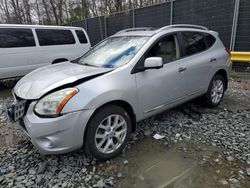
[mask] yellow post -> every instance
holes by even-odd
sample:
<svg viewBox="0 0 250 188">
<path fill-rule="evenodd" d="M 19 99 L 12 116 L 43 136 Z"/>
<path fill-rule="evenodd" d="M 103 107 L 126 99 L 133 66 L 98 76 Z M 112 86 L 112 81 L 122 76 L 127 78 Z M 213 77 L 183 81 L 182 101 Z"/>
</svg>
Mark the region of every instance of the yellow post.
<svg viewBox="0 0 250 188">
<path fill-rule="evenodd" d="M 231 54 L 231 59 L 232 61 L 245 62 L 250 62 L 250 52 L 240 52 L 232 51 Z"/>
</svg>

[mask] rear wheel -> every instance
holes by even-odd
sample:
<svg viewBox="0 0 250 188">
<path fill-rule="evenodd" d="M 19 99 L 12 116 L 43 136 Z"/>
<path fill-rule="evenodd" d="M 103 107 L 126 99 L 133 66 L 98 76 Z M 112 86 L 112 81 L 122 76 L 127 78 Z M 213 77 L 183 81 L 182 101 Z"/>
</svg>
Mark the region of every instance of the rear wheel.
<svg viewBox="0 0 250 188">
<path fill-rule="evenodd" d="M 114 157 L 118 155 L 124 148 L 130 137 L 131 131 L 131 120 L 127 112 L 122 108 L 118 106 L 114 105 L 108 105 L 103 108 L 97 111 L 93 116 L 88 124 L 85 136 L 85 149 L 87 153 L 98 159 L 102 160 L 106 160 Z"/>
<path fill-rule="evenodd" d="M 209 87 L 209 88 L 206 94 L 204 95 L 205 103 L 208 107 L 214 107 L 218 106 L 221 102 L 223 98 L 225 90 L 226 85 L 225 80 L 221 75 L 215 75 L 211 81 Z"/>
</svg>

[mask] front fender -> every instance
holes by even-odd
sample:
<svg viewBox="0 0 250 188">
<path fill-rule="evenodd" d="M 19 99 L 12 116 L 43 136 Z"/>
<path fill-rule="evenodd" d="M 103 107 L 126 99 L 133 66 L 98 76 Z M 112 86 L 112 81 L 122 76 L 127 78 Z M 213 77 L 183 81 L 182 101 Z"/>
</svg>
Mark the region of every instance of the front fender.
<svg viewBox="0 0 250 188">
<path fill-rule="evenodd" d="M 121 90 L 113 90 L 96 95 L 96 93 L 92 91 L 86 91 L 77 93 L 64 107 L 62 111 L 62 113 L 70 113 L 70 112 L 82 110 L 87 109 L 95 110 L 101 106 L 105 104 L 113 101 L 120 100 L 124 101 L 130 104 L 136 114 L 138 110 L 137 105 L 136 94 L 133 95 L 129 92 Z"/>
</svg>

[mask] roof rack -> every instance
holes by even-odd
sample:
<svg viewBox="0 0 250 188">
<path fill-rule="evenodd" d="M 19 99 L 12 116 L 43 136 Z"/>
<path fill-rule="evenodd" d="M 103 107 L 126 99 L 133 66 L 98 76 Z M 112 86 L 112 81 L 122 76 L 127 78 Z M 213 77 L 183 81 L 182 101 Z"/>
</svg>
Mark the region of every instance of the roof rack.
<svg viewBox="0 0 250 188">
<path fill-rule="evenodd" d="M 116 33 L 117 34 L 124 33 L 124 32 L 139 31 L 149 31 L 153 29 L 152 27 L 139 27 L 137 28 L 130 28 L 122 30 Z"/>
<path fill-rule="evenodd" d="M 208 28 L 203 26 L 194 25 L 188 24 L 174 24 L 176 25 L 171 25 L 165 26 L 157 30 L 157 33 L 161 31 L 173 28 L 192 28 L 197 29 L 208 30 Z"/>
</svg>

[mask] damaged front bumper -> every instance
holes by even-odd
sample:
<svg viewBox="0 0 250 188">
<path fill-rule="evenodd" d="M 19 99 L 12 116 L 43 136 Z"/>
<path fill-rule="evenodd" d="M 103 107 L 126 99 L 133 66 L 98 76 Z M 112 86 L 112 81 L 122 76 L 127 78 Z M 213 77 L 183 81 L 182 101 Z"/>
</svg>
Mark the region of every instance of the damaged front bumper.
<svg viewBox="0 0 250 188">
<path fill-rule="evenodd" d="M 51 118 L 45 118 L 39 117 L 35 114 L 33 110 L 36 102 L 32 102 L 29 107 L 26 114 L 23 119 L 23 124 L 22 126 L 26 134 L 39 151 L 40 153 L 45 155 L 52 154 L 60 154 L 69 152 L 82 147 L 84 139 L 84 132 L 87 125 L 88 121 L 92 114 L 94 110 L 83 110 L 65 114 L 59 117 Z"/>
</svg>

